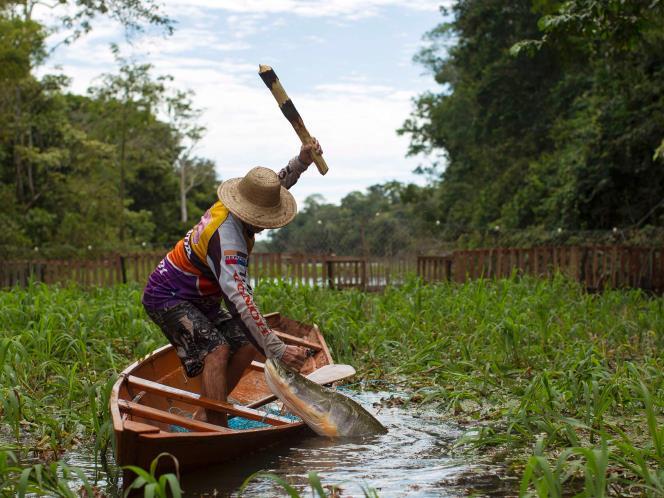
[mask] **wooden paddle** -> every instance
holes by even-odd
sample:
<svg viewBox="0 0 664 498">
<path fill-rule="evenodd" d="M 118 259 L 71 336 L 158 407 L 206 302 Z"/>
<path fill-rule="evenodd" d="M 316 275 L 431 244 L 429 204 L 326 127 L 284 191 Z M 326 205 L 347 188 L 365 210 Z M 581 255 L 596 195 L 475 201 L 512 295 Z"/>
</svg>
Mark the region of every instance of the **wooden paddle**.
<svg viewBox="0 0 664 498">
<path fill-rule="evenodd" d="M 351 365 L 335 364 L 326 365 L 306 375 L 306 378 L 318 384 L 324 385 L 346 379 L 355 375 L 356 371 Z"/>
<path fill-rule="evenodd" d="M 325 385 L 340 381 L 353 376 L 357 372 L 351 365 L 330 364 L 332 365 L 326 365 L 306 375 L 306 378 L 321 385 Z M 275 395 L 271 395 L 254 402 L 245 406 L 248 408 L 257 408 L 278 399 Z"/>
</svg>

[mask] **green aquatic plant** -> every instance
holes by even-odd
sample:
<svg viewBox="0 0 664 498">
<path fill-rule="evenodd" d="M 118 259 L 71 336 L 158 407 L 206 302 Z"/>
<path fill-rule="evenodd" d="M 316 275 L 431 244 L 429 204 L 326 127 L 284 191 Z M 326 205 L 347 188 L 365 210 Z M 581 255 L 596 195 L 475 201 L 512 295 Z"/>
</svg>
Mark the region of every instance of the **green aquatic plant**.
<svg viewBox="0 0 664 498">
<path fill-rule="evenodd" d="M 277 484 L 287 493 L 290 498 L 303 498 L 303 495 L 292 485 L 285 479 L 278 475 L 269 472 L 259 471 L 246 478 L 239 490 L 240 498 L 244 492 L 252 482 L 262 479 L 268 479 L 273 481 Z M 307 478 L 312 495 L 317 498 L 335 498 L 343 495 L 343 491 L 340 485 L 323 485 L 320 478 L 316 472 L 309 472 Z M 365 498 L 378 498 L 378 494 L 376 490 L 370 487 L 362 486 L 362 493 Z"/>
<path fill-rule="evenodd" d="M 124 496 L 128 497 L 137 490 L 143 489 L 144 498 L 181 498 L 182 494 L 182 490 L 180 486 L 179 469 L 179 464 L 177 459 L 172 455 L 168 453 L 161 453 L 152 461 L 149 469 L 145 470 L 136 466 L 126 466 L 122 468 L 134 472 L 137 476 L 133 482 L 125 489 Z M 175 468 L 175 474 L 171 473 L 157 474 L 157 469 L 159 461 L 162 457 L 171 459 Z"/>
<path fill-rule="evenodd" d="M 57 461 L 44 464 L 39 463 L 25 466 L 21 466 L 14 452 L 7 450 L 0 450 L 0 496 L 14 496 L 21 498 L 28 496 L 56 496 L 64 498 L 76 498 L 80 496 L 96 496 L 92 486 L 81 469 L 69 466 L 61 461 Z M 72 482 L 78 482 L 73 490 L 71 486 Z"/>
<path fill-rule="evenodd" d="M 287 295 L 264 285 L 256 291 L 271 307 L 279 304 L 283 313 L 320 324 L 338 361 L 354 363 L 363 377 L 398 382 L 414 388 L 412 399 L 438 405 L 445 415 L 468 427 L 468 433 L 455 444 L 458 451 L 472 451 L 495 448 L 513 469 L 529 468 L 539 487 L 549 483 L 541 496 L 566 494 L 571 488 L 591 496 L 600 492 L 590 482 L 602 483 L 600 473 L 614 476 L 605 484 L 612 494 L 633 492 L 657 495 L 660 491 L 664 465 L 661 458 L 663 435 L 664 375 L 664 299 L 635 291 L 608 291 L 602 294 L 589 294 L 561 275 L 549 280 L 529 278 L 423 285 L 415 280 L 361 300 L 352 298 L 358 291 L 330 293 L 324 289 L 308 288 Z M 307 311 L 299 305 L 302 292 L 321 305 Z M 530 449 L 539 437 L 546 441 L 541 453 L 529 457 Z M 605 467 L 602 455 L 608 455 L 609 465 Z"/>
<path fill-rule="evenodd" d="M 529 493 L 546 480 L 543 464 L 547 461 L 564 494 L 583 491 L 587 472 L 601 473 L 603 460 L 579 450 L 600 451 L 605 440 L 609 463 L 605 473 L 607 493 L 663 494 L 664 486 L 664 375 L 664 299 L 638 291 L 616 290 L 591 295 L 561 275 L 547 281 L 530 277 L 425 285 L 415 278 L 379 293 L 288 285 L 283 282 L 260 282 L 255 291 L 262 311 L 281 311 L 285 315 L 321 326 L 336 362 L 354 364 L 361 380 L 395 383 L 411 390 L 411 406 L 424 403 L 435 405 L 445 418 L 468 430 L 452 449 L 478 460 L 491 453 L 502 454 L 507 471 L 522 479 L 533 455 Z M 106 454 L 113 442 L 108 405 L 110 390 L 121 369 L 166 342 L 160 331 L 146 317 L 140 303 L 141 287 L 128 285 L 102 289 L 32 285 L 0 292 L 0 428 L 17 449 L 44 464 L 58 458 L 75 443 L 90 442 L 98 458 Z M 532 452 L 541 438 L 541 453 Z"/>
</svg>

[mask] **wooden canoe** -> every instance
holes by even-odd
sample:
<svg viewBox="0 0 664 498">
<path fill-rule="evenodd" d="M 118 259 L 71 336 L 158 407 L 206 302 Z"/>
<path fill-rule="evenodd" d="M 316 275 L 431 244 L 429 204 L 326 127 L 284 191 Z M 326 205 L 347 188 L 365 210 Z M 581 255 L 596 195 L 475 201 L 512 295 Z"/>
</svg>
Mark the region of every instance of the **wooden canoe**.
<svg viewBox="0 0 664 498">
<path fill-rule="evenodd" d="M 172 345 L 167 345 L 132 364 L 121 373 L 111 392 L 110 405 L 115 436 L 115 455 L 118 466 L 135 465 L 145 469 L 162 451 L 176 456 L 181 471 L 218 463 L 282 442 L 307 434 L 313 434 L 304 423 L 280 416 L 270 415 L 255 409 L 273 397 L 264 379 L 263 368 L 264 357 L 257 356 L 229 396 L 229 402 L 225 404 L 200 396 L 200 377 L 187 379 Z M 307 325 L 274 313 L 264 316 L 270 326 L 286 343 L 307 347 L 315 352 L 304 365 L 302 373 L 307 374 L 333 362 L 323 336 L 315 325 Z M 182 415 L 194 414 L 205 407 L 269 424 L 267 427 L 235 430 L 192 419 Z M 167 459 L 160 459 L 160 469 L 162 462 L 168 467 Z M 190 432 L 176 431 L 183 427 Z"/>
</svg>

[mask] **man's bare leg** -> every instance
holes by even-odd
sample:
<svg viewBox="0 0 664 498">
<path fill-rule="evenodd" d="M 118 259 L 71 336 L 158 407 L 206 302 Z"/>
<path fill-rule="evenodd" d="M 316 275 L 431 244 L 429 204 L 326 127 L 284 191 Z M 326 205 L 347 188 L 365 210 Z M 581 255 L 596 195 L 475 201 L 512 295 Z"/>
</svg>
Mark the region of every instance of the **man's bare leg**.
<svg viewBox="0 0 664 498">
<path fill-rule="evenodd" d="M 239 381 L 245 369 L 248 367 L 255 356 L 256 351 L 252 344 L 248 343 L 240 347 L 230 358 L 227 371 L 227 381 L 228 393 L 232 392 Z"/>
<path fill-rule="evenodd" d="M 205 364 L 202 375 L 202 385 L 201 394 L 206 397 L 221 401 L 226 401 L 227 397 L 227 374 L 229 359 L 230 347 L 225 344 L 216 348 L 213 352 L 208 354 L 205 359 Z M 227 415 L 213 410 L 205 410 L 206 416 L 208 422 L 216 425 L 227 426 Z"/>
</svg>

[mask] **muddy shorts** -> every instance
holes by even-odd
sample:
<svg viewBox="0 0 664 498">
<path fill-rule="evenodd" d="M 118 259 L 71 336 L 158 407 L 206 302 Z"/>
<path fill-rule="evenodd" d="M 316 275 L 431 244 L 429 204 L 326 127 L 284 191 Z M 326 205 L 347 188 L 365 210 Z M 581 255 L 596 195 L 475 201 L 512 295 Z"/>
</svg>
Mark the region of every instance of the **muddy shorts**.
<svg viewBox="0 0 664 498">
<path fill-rule="evenodd" d="M 249 342 L 244 333 L 239 320 L 234 318 L 226 310 L 220 310 L 213 320 L 207 317 L 201 310 L 191 303 L 187 302 L 182 302 L 164 310 L 146 309 L 147 314 L 161 329 L 169 341 L 174 346 L 188 377 L 194 377 L 200 374 L 203 369 L 205 357 L 220 345 L 229 345 L 232 353 Z"/>
</svg>

